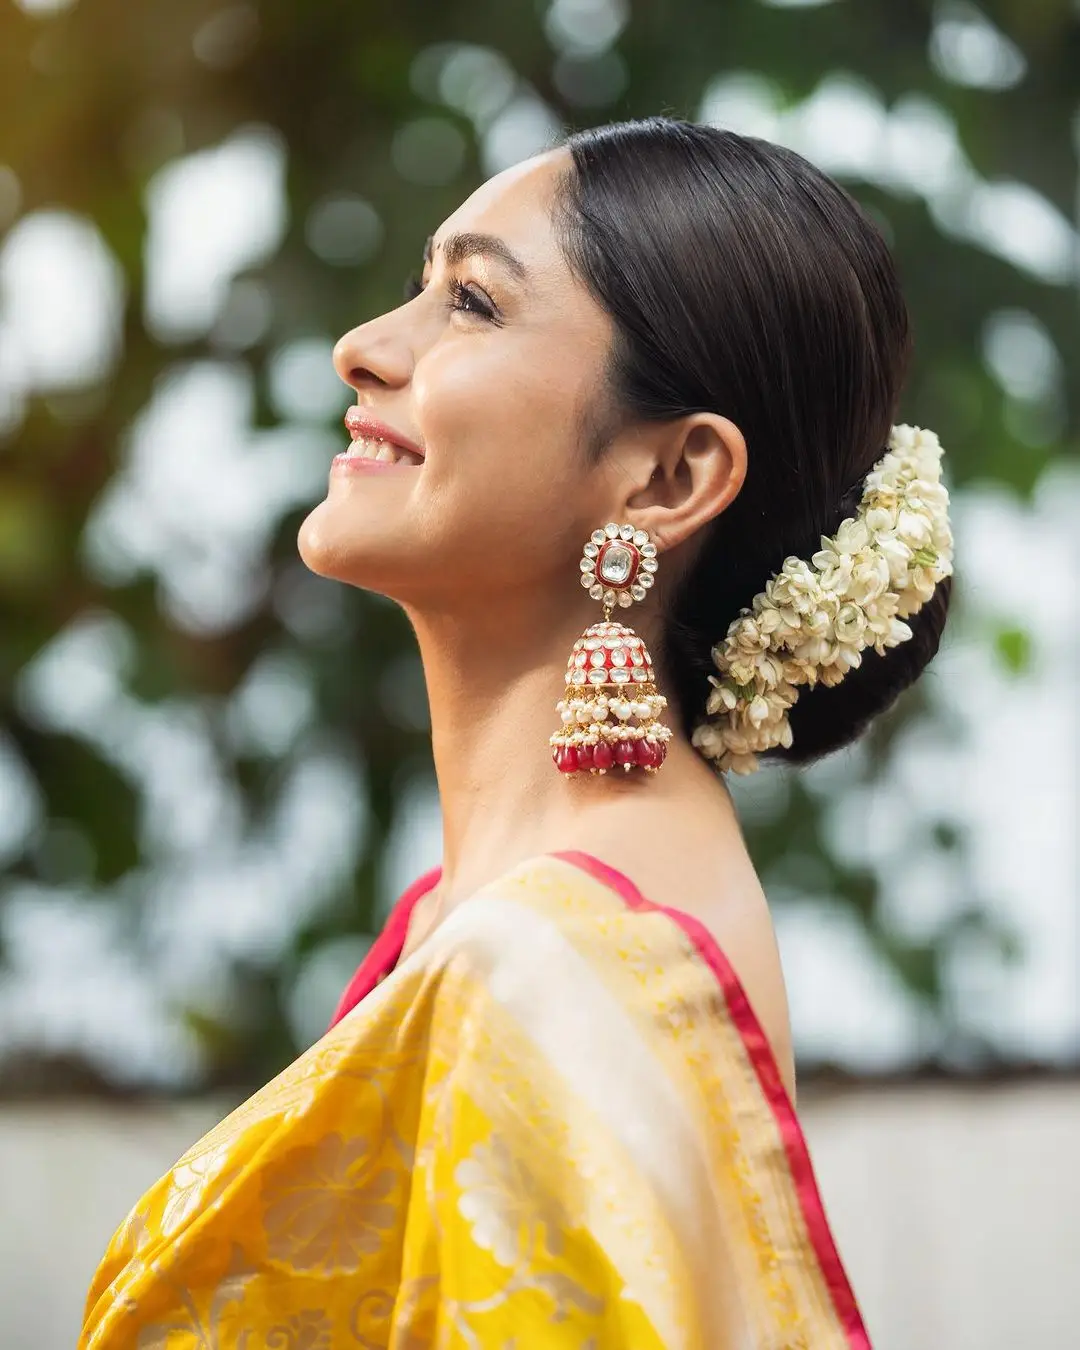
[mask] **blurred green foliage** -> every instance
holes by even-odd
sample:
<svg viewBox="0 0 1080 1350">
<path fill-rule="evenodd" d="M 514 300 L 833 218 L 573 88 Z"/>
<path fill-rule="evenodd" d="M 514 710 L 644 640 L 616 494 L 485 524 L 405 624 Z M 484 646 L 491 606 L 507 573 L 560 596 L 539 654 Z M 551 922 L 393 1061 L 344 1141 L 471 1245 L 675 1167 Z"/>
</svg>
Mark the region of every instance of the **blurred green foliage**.
<svg viewBox="0 0 1080 1350">
<path fill-rule="evenodd" d="M 33 393 L 0 442 L 0 723 L 42 797 L 42 820 L 9 859 L 2 890 L 76 877 L 84 894 L 128 914 L 127 941 L 140 947 L 140 904 L 158 885 L 155 855 L 146 838 L 146 785 L 85 728 L 43 725 L 19 694 L 20 675 L 55 636 L 84 615 L 114 615 L 128 635 L 122 663 L 126 691 L 143 705 L 197 709 L 210 731 L 216 770 L 243 805 L 242 831 L 254 836 L 272 820 L 288 763 L 315 738 L 343 754 L 371 816 L 344 873 L 330 880 L 275 963 L 232 961 L 228 997 L 177 1010 L 203 1046 L 202 1081 L 220 1084 L 260 1080 L 296 1049 L 284 1002 L 305 956 L 346 934 L 375 926 L 382 848 L 410 785 L 429 763 L 422 708 L 404 711 L 386 691 L 408 683 L 413 639 L 397 611 L 364 594 L 335 597 L 332 622 L 306 640 L 281 596 L 321 605 L 321 584 L 300 577 L 294 542 L 302 505 L 278 513 L 265 559 L 264 595 L 236 623 L 204 632 L 170 613 L 150 572 L 115 581 L 87 566 L 84 523 L 124 460 L 131 425 L 165 379 L 193 361 L 223 362 L 251 372 L 254 427 L 270 429 L 279 418 L 271 391 L 273 353 L 303 335 L 329 339 L 397 301 L 425 237 L 484 176 L 485 118 L 509 98 L 539 99 L 565 127 L 665 111 L 694 117 L 719 76 L 753 72 L 782 107 L 795 105 L 841 71 L 887 109 L 921 98 L 952 123 L 976 176 L 1028 185 L 1068 220 L 1076 209 L 1077 163 L 1073 129 L 1080 100 L 1080 12 L 1070 0 L 1006 0 L 983 8 L 1026 67 L 981 89 L 952 78 L 927 56 L 950 11 L 914 0 L 769 7 L 754 0 L 631 0 L 610 46 L 576 50 L 560 39 L 557 13 L 541 0 L 404 0 L 382 7 L 328 0 L 261 0 L 261 4 L 93 0 L 34 15 L 5 0 L 0 11 L 0 158 L 16 175 L 20 200 L 5 225 L 56 206 L 92 219 L 118 263 L 126 289 L 120 362 L 91 387 Z M 1068 373 L 1080 368 L 1076 274 L 1042 275 L 974 242 L 918 193 L 853 172 L 845 180 L 886 226 L 904 274 L 918 339 L 905 416 L 935 428 L 948 448 L 953 485 L 994 479 L 1023 496 L 1053 460 L 1077 453 L 1079 412 L 1075 379 L 1033 396 L 1006 390 L 982 358 L 987 325 L 1000 313 L 1034 316 Z M 261 296 L 267 318 L 251 342 L 224 338 L 222 326 L 170 341 L 154 336 L 145 321 L 147 189 L 163 165 L 222 142 L 242 127 L 273 128 L 285 153 L 288 214 L 284 237 L 268 259 L 233 282 L 230 305 Z M 837 857 L 823 830 L 821 800 L 796 781 L 774 810 L 749 817 L 750 840 L 766 879 L 788 858 L 801 858 L 815 891 L 846 903 L 895 972 L 944 1019 L 940 970 L 961 923 L 917 944 L 898 937 L 882 915 L 876 876 Z M 266 651 L 295 663 L 315 707 L 306 729 L 274 750 L 245 748 L 225 733 L 228 700 Z M 381 224 L 377 244 L 361 264 L 310 246 L 319 203 L 355 193 L 373 207 Z M 854 765 L 855 788 L 886 773 L 902 719 L 930 715 L 914 692 Z M 499 59 L 456 90 L 444 67 L 450 52 L 496 53 Z M 1031 657 L 1025 633 L 1004 629 L 986 640 L 1001 662 L 1020 672 Z M 927 823 L 926 850 L 964 849 L 945 823 Z M 83 842 L 65 854 L 49 821 Z M 424 160 L 425 137 L 452 172 Z M 350 229 L 369 227 L 363 207 L 351 209 Z M 955 6 L 961 28 L 972 10 Z"/>
</svg>

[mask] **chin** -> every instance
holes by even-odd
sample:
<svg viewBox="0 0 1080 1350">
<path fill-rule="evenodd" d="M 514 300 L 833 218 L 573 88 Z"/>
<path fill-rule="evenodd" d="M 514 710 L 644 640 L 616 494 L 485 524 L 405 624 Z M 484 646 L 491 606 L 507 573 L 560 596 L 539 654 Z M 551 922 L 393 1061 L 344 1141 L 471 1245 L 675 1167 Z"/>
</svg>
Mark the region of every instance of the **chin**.
<svg viewBox="0 0 1080 1350">
<path fill-rule="evenodd" d="M 365 570 L 362 558 L 358 557 L 356 523 L 342 522 L 329 501 L 322 501 L 310 512 L 299 527 L 297 545 L 300 558 L 313 573 L 332 579 L 359 585 L 369 584 L 357 575 Z"/>
<path fill-rule="evenodd" d="M 379 528 L 380 523 L 357 520 L 355 513 L 344 513 L 328 499 L 318 504 L 301 523 L 297 537 L 297 547 L 300 558 L 310 571 L 320 576 L 391 597 L 402 566 L 400 531 L 391 536 Z"/>
</svg>

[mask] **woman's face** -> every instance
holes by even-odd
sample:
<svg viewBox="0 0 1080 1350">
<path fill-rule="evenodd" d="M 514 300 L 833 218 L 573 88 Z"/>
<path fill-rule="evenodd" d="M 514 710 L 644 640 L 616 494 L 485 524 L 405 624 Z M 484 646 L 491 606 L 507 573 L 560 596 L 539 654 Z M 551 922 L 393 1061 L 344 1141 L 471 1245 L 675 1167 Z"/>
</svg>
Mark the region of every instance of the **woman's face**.
<svg viewBox="0 0 1080 1350">
<path fill-rule="evenodd" d="M 570 164 L 569 152 L 560 149 L 507 170 L 481 186 L 435 233 L 423 271 L 423 290 L 408 302 L 347 332 L 335 346 L 336 371 L 356 392 L 357 409 L 417 448 L 395 464 L 338 456 L 331 469 L 327 496 L 303 522 L 299 538 L 300 555 L 312 570 L 422 608 L 454 609 L 512 601 L 530 609 L 527 596 L 557 591 L 576 607 L 584 600 L 573 567 L 586 536 L 617 509 L 618 480 L 607 462 L 592 463 L 586 444 L 605 407 L 605 373 L 613 326 L 608 316 L 571 272 L 556 241 L 551 214 L 557 178 Z M 378 444 L 361 436 L 352 449 L 377 452 Z"/>
</svg>

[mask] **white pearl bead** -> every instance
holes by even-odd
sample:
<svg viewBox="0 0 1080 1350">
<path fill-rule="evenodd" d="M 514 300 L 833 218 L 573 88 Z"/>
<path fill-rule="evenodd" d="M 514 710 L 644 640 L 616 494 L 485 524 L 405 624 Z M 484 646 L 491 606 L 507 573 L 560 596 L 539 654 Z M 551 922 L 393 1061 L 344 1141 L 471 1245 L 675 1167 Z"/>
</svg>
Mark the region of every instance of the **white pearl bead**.
<svg viewBox="0 0 1080 1350">
<path fill-rule="evenodd" d="M 564 724 L 569 724 L 575 720 L 575 714 L 570 708 L 565 708 L 560 712 L 561 719 Z"/>
</svg>

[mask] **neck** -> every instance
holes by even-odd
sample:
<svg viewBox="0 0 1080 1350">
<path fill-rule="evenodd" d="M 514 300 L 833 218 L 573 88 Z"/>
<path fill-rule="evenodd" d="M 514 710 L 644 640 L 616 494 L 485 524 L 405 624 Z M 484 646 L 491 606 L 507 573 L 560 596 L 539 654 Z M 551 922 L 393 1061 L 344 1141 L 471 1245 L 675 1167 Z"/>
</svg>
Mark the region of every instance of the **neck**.
<svg viewBox="0 0 1080 1350">
<path fill-rule="evenodd" d="M 554 767 L 548 740 L 560 724 L 554 705 L 563 696 L 567 655 L 584 628 L 600 616 L 590 608 L 568 614 L 497 611 L 463 620 L 461 613 L 410 613 L 423 660 L 431 714 L 433 752 L 443 821 L 443 890 L 449 894 L 467 893 L 525 858 L 564 848 L 597 849 L 640 820 L 640 806 L 647 796 L 651 808 L 673 799 L 699 803 L 718 795 L 712 773 L 678 733 L 670 743 L 668 759 L 658 773 L 611 771 L 603 776 L 580 773 L 564 775 Z M 651 647 L 655 636 L 648 621 L 634 627 Z M 667 709 L 663 719 L 675 730 L 674 708 Z"/>
</svg>

